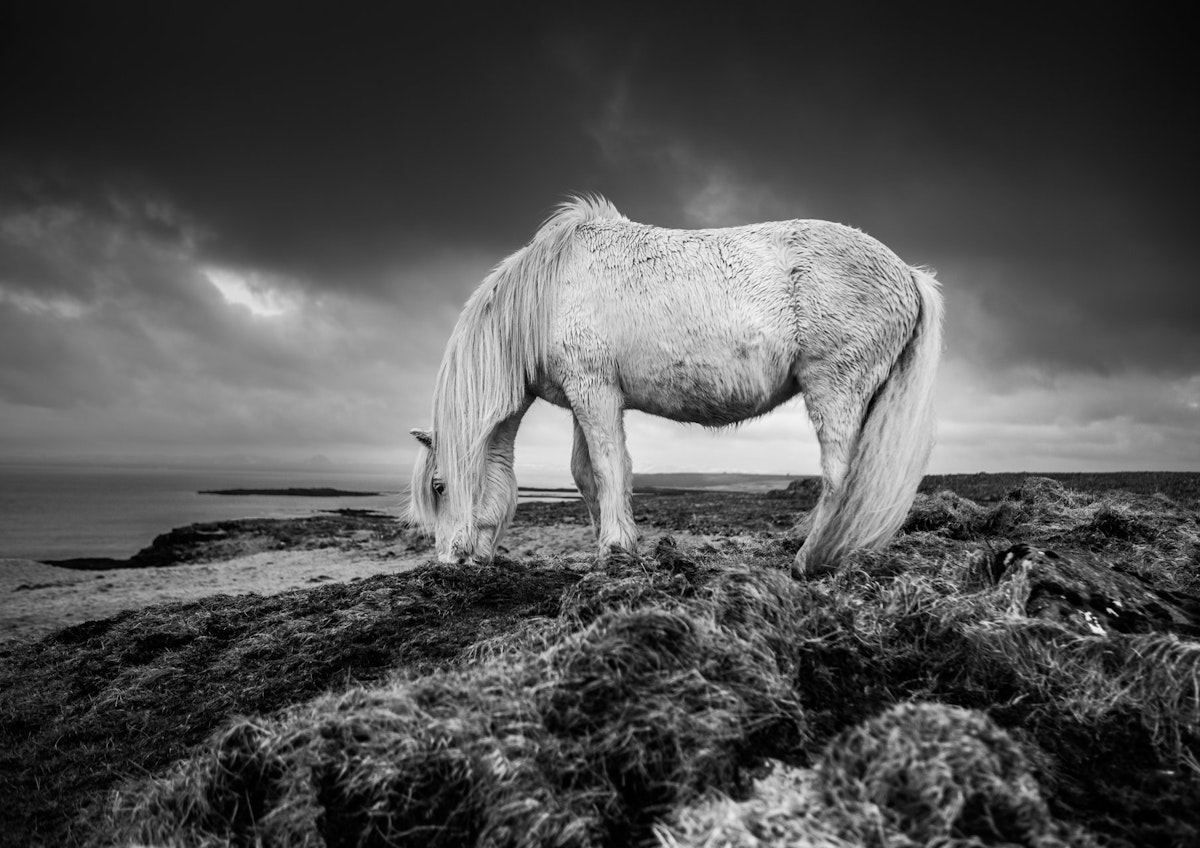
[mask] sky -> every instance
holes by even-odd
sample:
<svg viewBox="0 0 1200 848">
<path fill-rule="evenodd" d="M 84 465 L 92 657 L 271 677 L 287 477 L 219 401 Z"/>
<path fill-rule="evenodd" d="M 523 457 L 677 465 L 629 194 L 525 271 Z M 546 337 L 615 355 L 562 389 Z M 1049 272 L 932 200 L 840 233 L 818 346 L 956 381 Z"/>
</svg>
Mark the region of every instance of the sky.
<svg viewBox="0 0 1200 848">
<path fill-rule="evenodd" d="M 871 233 L 908 262 L 936 268 L 947 301 L 946 346 L 939 382 L 935 471 L 1200 470 L 1200 289 L 1194 257 L 1197 180 L 1188 29 L 1173 13 L 1045 4 L 792 3 L 682 4 L 453 4 L 215 3 L 6 4 L 0 14 L 0 458 L 302 458 L 407 466 L 417 449 L 407 430 L 428 424 L 435 371 L 461 306 L 495 263 L 525 243 L 554 206 L 573 193 L 602 193 L 633 221 L 672 227 L 714 227 L 802 217 L 839 221 Z M 819 472 L 816 441 L 799 398 L 763 419 L 720 433 L 630 413 L 628 437 L 636 471 Z M 567 480 L 571 433 L 568 413 L 537 403 L 517 438 L 517 470 L 523 482 Z"/>
</svg>

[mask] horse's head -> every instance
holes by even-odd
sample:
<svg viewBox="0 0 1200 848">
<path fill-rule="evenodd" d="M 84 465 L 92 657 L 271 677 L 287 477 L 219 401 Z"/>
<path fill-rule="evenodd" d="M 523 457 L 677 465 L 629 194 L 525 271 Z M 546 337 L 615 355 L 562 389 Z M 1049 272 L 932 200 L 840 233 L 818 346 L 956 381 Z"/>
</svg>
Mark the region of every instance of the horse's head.
<svg viewBox="0 0 1200 848">
<path fill-rule="evenodd" d="M 481 474 L 462 473 L 462 469 L 440 467 L 436 441 L 432 432 L 414 429 L 410 432 L 421 444 L 413 473 L 409 511 L 410 521 L 435 537 L 437 558 L 442 563 L 491 562 L 500 540 L 512 519 L 517 503 L 517 486 L 512 467 L 511 446 L 507 455 L 493 443 L 482 460 L 485 464 Z"/>
</svg>

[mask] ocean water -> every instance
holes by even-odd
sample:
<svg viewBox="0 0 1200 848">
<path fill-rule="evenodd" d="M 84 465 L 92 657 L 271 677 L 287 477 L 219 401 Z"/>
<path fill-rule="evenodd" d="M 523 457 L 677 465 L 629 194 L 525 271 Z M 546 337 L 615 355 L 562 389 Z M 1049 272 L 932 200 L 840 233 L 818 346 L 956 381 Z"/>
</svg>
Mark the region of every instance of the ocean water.
<svg viewBox="0 0 1200 848">
<path fill-rule="evenodd" d="M 154 537 L 173 528 L 198 522 L 258 517 L 301 517 L 332 509 L 361 507 L 400 516 L 404 509 L 409 476 L 407 469 L 385 468 L 334 469 L 325 467 L 288 469 L 96 465 L 32 465 L 0 464 L 0 558 L 59 559 L 82 557 L 127 557 L 151 543 Z M 328 487 L 346 490 L 380 492 L 376 497 L 315 498 L 305 497 L 200 495 L 199 490 L 244 488 L 275 489 Z"/>
</svg>

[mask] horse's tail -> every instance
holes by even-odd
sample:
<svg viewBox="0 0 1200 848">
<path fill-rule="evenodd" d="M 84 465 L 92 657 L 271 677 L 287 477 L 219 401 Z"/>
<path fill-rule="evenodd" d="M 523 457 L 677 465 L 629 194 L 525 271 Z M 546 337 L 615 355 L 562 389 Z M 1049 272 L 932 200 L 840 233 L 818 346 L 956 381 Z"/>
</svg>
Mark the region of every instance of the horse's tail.
<svg viewBox="0 0 1200 848">
<path fill-rule="evenodd" d="M 832 567 L 848 550 L 878 548 L 890 540 L 906 518 L 926 469 L 934 438 L 933 393 L 942 347 L 943 305 L 938 283 L 932 274 L 916 267 L 910 271 L 920 299 L 918 321 L 886 380 L 881 384 L 867 408 L 843 484 L 819 505 L 808 538 L 797 556 L 795 572 L 810 575 Z"/>
</svg>

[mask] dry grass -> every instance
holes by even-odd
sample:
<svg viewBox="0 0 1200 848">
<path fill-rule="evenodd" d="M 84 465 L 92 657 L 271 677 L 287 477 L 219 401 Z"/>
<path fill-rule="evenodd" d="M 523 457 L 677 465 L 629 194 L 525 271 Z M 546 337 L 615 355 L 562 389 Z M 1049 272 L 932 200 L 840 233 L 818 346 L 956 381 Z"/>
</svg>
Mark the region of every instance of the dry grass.
<svg viewBox="0 0 1200 848">
<path fill-rule="evenodd" d="M 378 682 L 398 667 L 416 674 L 434 673 L 452 663 L 473 643 L 522 627 L 527 620 L 556 614 L 563 589 L 580 578 L 571 571 L 511 565 L 483 571 L 433 568 L 269 596 L 213 597 L 200 602 L 160 606 L 70 628 L 32 645 L 9 649 L 0 666 L 0 797 L 20 802 L 0 805 L 0 843 L 57 845 L 79 840 L 67 832 L 74 820 L 93 821 L 106 791 L 127 777 L 154 772 L 185 756 L 217 728 L 235 716 L 265 714 L 359 682 Z"/>
<path fill-rule="evenodd" d="M 653 555 L 584 574 L 555 559 L 509 562 L 487 570 L 445 568 L 268 598 L 160 608 L 64 632 L 6 659 L 0 705 L 5 746 L 4 791 L 43 794 L 7 832 L 62 843 L 199 845 L 766 845 L 1175 845 L 1200 843 L 1200 645 L 1167 632 L 1091 635 L 1025 615 L 1026 590 L 1015 576 L 993 584 L 991 553 L 1017 538 L 1068 544 L 1182 597 L 1195 585 L 1196 513 L 1163 498 L 1070 492 L 1052 481 L 1031 480 L 989 508 L 941 494 L 918 504 L 910 529 L 882 553 L 853 555 L 833 578 L 799 584 L 785 574 L 794 546 L 769 533 L 656 545 Z M 80 807 L 73 830 L 48 810 L 65 797 Z"/>
<path fill-rule="evenodd" d="M 739 803 L 725 797 L 678 811 L 671 826 L 660 826 L 657 837 L 664 846 L 723 845 L 745 848 L 778 844 L 834 848 L 845 846 L 976 846 L 980 845 L 1087 846 L 1098 844 L 1086 831 L 1054 820 L 1022 746 L 981 712 L 933 703 L 905 702 L 844 731 L 828 743 L 813 768 L 801 770 L 778 769 L 771 783 L 759 783 L 754 799 Z"/>
</svg>

